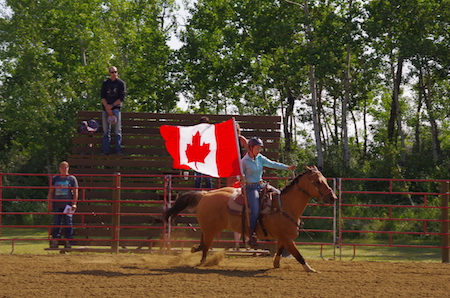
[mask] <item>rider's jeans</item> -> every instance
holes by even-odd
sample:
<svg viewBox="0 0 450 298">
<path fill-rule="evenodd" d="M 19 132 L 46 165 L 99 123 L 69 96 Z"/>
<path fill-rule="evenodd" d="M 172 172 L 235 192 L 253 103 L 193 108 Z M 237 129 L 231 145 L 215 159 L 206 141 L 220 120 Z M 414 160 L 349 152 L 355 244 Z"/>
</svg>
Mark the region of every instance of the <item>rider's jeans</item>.
<svg viewBox="0 0 450 298">
<path fill-rule="evenodd" d="M 254 184 L 246 185 L 246 193 L 249 206 L 250 210 L 251 210 L 250 217 L 250 228 L 254 230 L 256 229 L 256 225 L 260 212 L 260 202 L 259 193 L 261 189 L 265 187 L 265 183 L 261 184 Z M 276 188 L 270 185 L 267 187 L 279 196 L 281 192 Z"/>
</svg>

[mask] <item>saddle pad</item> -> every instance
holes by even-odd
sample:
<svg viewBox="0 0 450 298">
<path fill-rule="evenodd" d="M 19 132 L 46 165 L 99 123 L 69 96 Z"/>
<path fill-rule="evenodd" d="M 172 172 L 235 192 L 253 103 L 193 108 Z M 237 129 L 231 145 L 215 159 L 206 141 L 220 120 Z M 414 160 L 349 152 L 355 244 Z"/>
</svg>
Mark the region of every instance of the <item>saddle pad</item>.
<svg viewBox="0 0 450 298">
<path fill-rule="evenodd" d="M 243 207 L 245 202 L 244 197 L 242 193 L 242 189 L 240 188 L 236 188 L 232 195 L 230 197 L 228 201 L 228 209 L 231 214 L 241 214 L 243 210 Z M 260 213 L 263 215 L 268 214 L 270 213 L 272 204 L 271 195 L 269 195 L 266 203 L 264 209 L 263 207 Z M 250 212 L 251 214 L 251 209 Z"/>
</svg>

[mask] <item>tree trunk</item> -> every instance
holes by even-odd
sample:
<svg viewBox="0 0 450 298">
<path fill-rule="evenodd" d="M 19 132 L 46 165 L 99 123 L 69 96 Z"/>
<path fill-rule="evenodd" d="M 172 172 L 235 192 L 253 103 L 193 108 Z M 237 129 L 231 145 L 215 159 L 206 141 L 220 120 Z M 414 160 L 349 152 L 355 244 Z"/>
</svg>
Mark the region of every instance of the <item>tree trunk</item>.
<svg viewBox="0 0 450 298">
<path fill-rule="evenodd" d="M 347 170 L 350 166 L 350 156 L 348 140 L 348 132 L 347 113 L 348 105 L 350 98 L 350 65 L 351 47 L 349 42 L 346 48 L 346 67 L 344 79 L 344 89 L 345 87 L 344 96 L 344 100 L 342 104 L 342 127 L 343 139 L 344 161 L 344 165 Z M 350 24 L 352 17 L 351 13 L 352 9 L 353 1 L 349 0 L 348 3 L 348 8 L 349 14 L 347 23 Z"/>
<path fill-rule="evenodd" d="M 419 88 L 418 97 L 418 101 L 416 113 L 415 135 L 415 139 L 413 148 L 413 152 L 418 153 L 420 152 L 421 148 L 421 113 L 423 102 L 424 85 L 423 84 L 423 76 L 421 66 L 419 69 L 419 83 L 418 90 Z"/>
<path fill-rule="evenodd" d="M 317 105 L 316 83 L 314 65 L 310 65 L 309 73 L 310 77 L 310 87 L 311 97 L 312 117 L 315 136 L 315 140 L 317 153 L 317 166 L 319 169 L 323 169 L 323 155 L 322 148 L 320 124 L 318 110 Z"/>
<path fill-rule="evenodd" d="M 405 145 L 404 134 L 402 128 L 402 119 L 399 98 L 400 88 L 402 77 L 402 70 L 404 58 L 399 55 L 397 63 L 397 68 L 396 72 L 392 66 L 393 89 L 393 93 L 391 107 L 391 112 L 389 121 L 388 126 L 388 141 L 394 144 L 396 140 L 396 136 L 400 136 L 401 148 L 401 165 L 404 165 L 405 159 Z M 397 126 L 397 135 L 396 133 L 395 126 Z"/>
<path fill-rule="evenodd" d="M 323 169 L 323 157 L 320 126 L 319 116 L 317 106 L 318 105 L 317 100 L 317 93 L 315 74 L 315 67 L 311 64 L 309 68 L 310 86 L 311 97 L 312 117 L 314 130 L 316 147 L 317 155 L 317 166 L 319 169 Z M 314 43 L 313 39 L 311 35 L 311 28 L 308 22 L 306 25 L 306 34 L 309 41 L 309 44 L 312 49 L 314 47 Z M 305 15 L 308 20 L 309 17 L 309 11 L 308 0 L 304 0 L 304 7 Z"/>
<path fill-rule="evenodd" d="M 344 165 L 347 170 L 350 166 L 350 159 L 348 139 L 348 133 L 347 114 L 347 110 L 350 97 L 350 46 L 348 43 L 347 47 L 346 62 L 346 69 L 344 79 L 345 91 L 344 96 L 344 100 L 342 104 L 342 127 L 343 139 L 344 161 Z"/>
<path fill-rule="evenodd" d="M 398 98 L 399 89 L 397 88 L 398 84 L 398 79 L 397 81 L 398 75 L 398 68 L 397 70 L 397 74 L 394 68 L 394 66 L 392 63 L 391 68 L 391 75 L 393 82 L 393 93 L 391 105 L 390 118 L 388 124 L 388 139 L 390 142 L 394 142 L 395 138 L 395 126 L 396 126 L 399 108 L 398 105 L 399 105 Z M 399 67 L 400 63 L 398 63 L 397 68 Z"/>
<path fill-rule="evenodd" d="M 288 91 L 288 104 L 286 108 L 283 120 L 283 125 L 285 141 L 285 151 L 289 154 L 292 150 L 292 127 L 293 115 L 295 100 L 290 90 L 286 90 Z"/>
<path fill-rule="evenodd" d="M 427 68 L 426 73 L 426 84 L 423 84 L 423 96 L 426 106 L 427 111 L 429 118 L 431 128 L 432 140 L 431 138 L 432 144 L 432 152 L 433 160 L 436 161 L 438 160 L 441 152 L 440 145 L 439 136 L 439 131 L 434 114 L 432 103 L 431 88 L 431 80 L 429 75 L 429 71 Z M 421 73 L 422 84 L 423 82 L 423 77 Z"/>
</svg>

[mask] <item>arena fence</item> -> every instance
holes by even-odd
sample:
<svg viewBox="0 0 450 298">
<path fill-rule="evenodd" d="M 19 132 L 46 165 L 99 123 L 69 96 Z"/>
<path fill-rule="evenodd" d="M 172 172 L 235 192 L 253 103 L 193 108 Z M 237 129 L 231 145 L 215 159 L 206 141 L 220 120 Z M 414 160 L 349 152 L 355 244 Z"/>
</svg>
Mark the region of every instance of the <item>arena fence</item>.
<svg viewBox="0 0 450 298">
<path fill-rule="evenodd" d="M 338 202 L 331 206 L 311 201 L 302 218 L 304 224 L 296 241 L 297 245 L 314 245 L 320 248 L 321 255 L 324 250 L 331 251 L 333 259 L 342 259 L 342 250 L 347 247 L 353 249 L 353 257 L 357 252 L 357 248 L 363 246 L 424 248 L 442 250 L 442 262 L 449 262 L 449 180 L 437 180 L 335 178 L 328 181 L 338 195 Z M 68 249 L 58 248 L 63 251 L 112 252 L 170 253 L 176 251 L 190 250 L 192 246 L 199 243 L 201 230 L 193 213 L 184 213 L 168 224 L 162 221 L 163 211 L 181 194 L 192 189 L 194 176 L 187 173 L 180 175 L 115 174 L 75 174 L 80 183 L 78 208 L 73 217 L 75 238 L 73 248 Z M 51 203 L 46 199 L 52 175 L 15 173 L 0 173 L 0 243 L 11 242 L 11 253 L 17 241 L 48 241 L 51 237 L 52 220 Z M 233 232 L 225 231 L 217 235 L 213 248 L 233 248 L 237 245 L 242 247 L 242 240 L 236 240 Z M 34 229 L 48 230 L 45 236 L 27 237 L 2 236 L 3 229 L 15 230 Z M 256 252 L 267 251 L 274 252 L 275 243 L 271 241 L 260 241 L 261 249 Z M 282 187 L 288 183 L 287 179 L 268 177 L 269 181 Z M 214 188 L 225 186 L 221 179 L 214 179 Z"/>
</svg>

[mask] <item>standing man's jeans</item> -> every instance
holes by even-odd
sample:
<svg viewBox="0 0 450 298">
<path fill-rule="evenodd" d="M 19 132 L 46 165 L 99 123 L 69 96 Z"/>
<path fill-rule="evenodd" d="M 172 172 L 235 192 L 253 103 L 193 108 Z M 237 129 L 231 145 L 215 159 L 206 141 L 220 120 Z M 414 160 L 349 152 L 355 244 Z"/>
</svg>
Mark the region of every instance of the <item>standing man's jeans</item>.
<svg viewBox="0 0 450 298">
<path fill-rule="evenodd" d="M 108 114 L 105 110 L 102 113 L 102 123 L 104 134 L 102 140 L 102 151 L 109 154 L 110 152 L 111 129 L 111 125 L 108 121 Z M 117 118 L 117 123 L 113 124 L 115 128 L 115 150 L 117 154 L 122 152 L 121 146 L 122 142 L 122 138 L 121 115 L 121 109 L 113 109 L 112 112 Z"/>
<path fill-rule="evenodd" d="M 54 223 L 53 221 L 54 226 L 60 226 L 58 227 L 54 227 L 52 230 L 52 238 L 57 239 L 57 238 L 61 238 L 62 225 L 64 225 L 65 231 L 65 238 L 72 239 L 73 237 L 73 224 L 72 217 L 62 213 L 64 210 L 64 208 L 53 208 L 53 212 L 58 214 L 54 214 Z"/>
<path fill-rule="evenodd" d="M 202 182 L 203 178 L 205 180 L 206 188 L 210 189 L 211 187 L 212 189 L 212 177 L 208 176 L 205 175 L 197 172 L 194 173 L 195 177 L 195 188 L 202 188 Z M 202 177 L 203 176 L 205 177 Z"/>
</svg>

